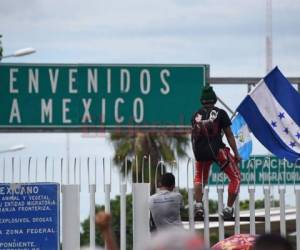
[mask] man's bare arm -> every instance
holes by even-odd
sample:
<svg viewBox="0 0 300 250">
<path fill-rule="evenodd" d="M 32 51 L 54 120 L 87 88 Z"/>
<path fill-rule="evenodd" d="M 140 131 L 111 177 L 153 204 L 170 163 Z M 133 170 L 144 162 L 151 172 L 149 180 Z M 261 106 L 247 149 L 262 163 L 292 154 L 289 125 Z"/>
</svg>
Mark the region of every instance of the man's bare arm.
<svg viewBox="0 0 300 250">
<path fill-rule="evenodd" d="M 115 240 L 111 226 L 111 215 L 107 213 L 103 212 L 98 212 L 96 215 L 96 224 L 97 226 L 100 230 L 107 247 L 108 250 L 118 250 L 117 244 Z"/>
</svg>

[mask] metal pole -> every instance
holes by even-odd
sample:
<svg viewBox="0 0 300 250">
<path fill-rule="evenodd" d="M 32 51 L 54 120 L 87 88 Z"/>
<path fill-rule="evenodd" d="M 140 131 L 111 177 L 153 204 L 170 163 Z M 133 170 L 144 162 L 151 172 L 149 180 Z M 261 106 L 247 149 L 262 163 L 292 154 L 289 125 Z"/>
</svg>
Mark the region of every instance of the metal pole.
<svg viewBox="0 0 300 250">
<path fill-rule="evenodd" d="M 79 159 L 79 190 L 81 193 L 81 156 Z"/>
<path fill-rule="evenodd" d="M 221 98 L 217 97 L 217 100 L 231 113 L 232 116 L 235 112 L 236 111 L 233 111 L 224 101 L 223 102 Z"/>
<path fill-rule="evenodd" d="M 250 219 L 250 235 L 255 235 L 255 188 L 254 186 L 250 186 L 248 189 L 249 193 L 249 203 Z"/>
<path fill-rule="evenodd" d="M 54 182 L 54 171 L 55 163 L 54 158 L 52 158 L 52 182 Z"/>
<path fill-rule="evenodd" d="M 106 184 L 105 179 L 106 179 L 105 170 L 105 159 L 104 156 L 102 159 L 103 163 L 102 168 L 103 166 L 103 182 L 104 186 L 105 200 L 105 211 L 106 213 L 110 213 L 110 196 L 111 186 L 110 184 Z M 105 242 L 105 250 L 107 250 L 107 246 Z"/>
<path fill-rule="evenodd" d="M 281 186 L 279 187 L 280 203 L 280 232 L 283 237 L 287 236 L 286 235 L 286 226 L 285 209 L 285 186 Z"/>
<path fill-rule="evenodd" d="M 177 182 L 178 190 L 179 192 L 180 187 L 179 189 L 180 185 L 180 176 L 179 178 L 180 174 L 180 166 L 178 160 L 176 161 L 177 171 L 177 176 L 178 184 Z"/>
<path fill-rule="evenodd" d="M 60 176 L 60 183 L 62 187 L 63 184 L 63 158 L 61 158 L 61 163 Z"/>
<path fill-rule="evenodd" d="M 96 186 L 95 184 L 91 184 L 90 186 L 89 184 L 90 202 L 90 250 L 95 250 L 95 238 L 96 240 L 95 233 L 95 200 Z"/>
<path fill-rule="evenodd" d="M 272 65 L 272 43 L 272 0 L 266 0 L 266 73 L 269 73 L 273 66 Z"/>
<path fill-rule="evenodd" d="M 119 171 L 119 175 L 120 191 L 120 250 L 126 250 L 126 201 L 127 183 L 127 159 L 125 156 L 124 175 L 126 176 L 126 180 L 124 177 L 123 179 L 121 168 Z M 125 179 L 125 183 L 124 184 L 124 179 Z"/>
<path fill-rule="evenodd" d="M 206 246 L 210 246 L 210 242 L 209 227 L 209 188 L 206 186 L 204 189 L 204 241 L 206 245 Z"/>
<path fill-rule="evenodd" d="M 189 221 L 190 231 L 194 232 L 195 230 L 194 213 L 193 199 L 194 195 L 194 189 L 192 188 L 188 188 L 188 196 L 189 212 Z"/>
<path fill-rule="evenodd" d="M 136 170 L 136 183 L 140 182 L 139 181 L 138 172 L 138 158 L 137 154 L 135 158 Z"/>
<path fill-rule="evenodd" d="M 88 182 L 90 197 L 90 249 L 93 250 L 95 249 L 95 200 L 96 186 L 96 182 L 95 184 L 91 184 L 90 177 L 90 159 L 88 156 L 87 160 Z"/>
<path fill-rule="evenodd" d="M 151 183 L 151 157 L 149 153 L 148 158 L 148 166 L 149 170 L 148 168 L 149 172 L 149 183 Z M 127 181 L 127 176 L 126 179 Z"/>
<path fill-rule="evenodd" d="M 109 167 L 109 182 L 111 185 L 112 181 L 112 158 L 110 158 L 109 163 L 110 164 Z"/>
<path fill-rule="evenodd" d="M 238 194 L 235 201 L 235 234 L 240 234 L 240 209 L 239 198 L 239 194 Z"/>
<path fill-rule="evenodd" d="M 189 166 L 191 162 L 191 158 L 189 158 L 187 164 L 187 176 L 186 183 L 188 191 L 188 195 L 189 213 L 189 221 L 190 231 L 195 231 L 194 211 L 194 188 L 189 188 Z"/>
<path fill-rule="evenodd" d="M 157 191 L 157 175 L 158 167 L 162 166 L 163 162 L 164 161 L 159 161 L 157 164 L 155 171 L 155 191 Z"/>
<path fill-rule="evenodd" d="M 223 198 L 224 188 L 222 187 L 217 187 L 218 199 L 218 213 L 219 229 L 219 241 L 223 240 L 224 238 L 224 220 L 222 216 L 221 216 L 223 208 Z"/>
<path fill-rule="evenodd" d="M 122 183 L 120 186 L 120 196 L 121 194 L 120 201 L 120 210 L 121 208 L 120 215 L 120 250 L 126 250 L 126 197 L 127 185 L 126 183 Z"/>
<path fill-rule="evenodd" d="M 88 185 L 90 185 L 91 184 L 90 179 L 90 166 L 89 161 L 90 163 L 90 159 L 88 156 L 87 161 L 87 169 L 88 181 Z M 104 176 L 103 178 L 105 178 Z"/>
<path fill-rule="evenodd" d="M 248 94 L 251 90 L 251 84 L 247 84 L 247 92 Z"/>
<path fill-rule="evenodd" d="M 6 163 L 5 165 L 6 161 L 5 163 L 5 157 L 3 157 L 3 184 L 5 181 L 5 173 Z"/>
<path fill-rule="evenodd" d="M 296 234 L 297 250 L 300 250 L 300 189 L 295 189 L 296 201 Z"/>
<path fill-rule="evenodd" d="M 27 182 L 30 182 L 30 165 L 32 157 L 29 157 L 28 164 L 28 169 L 27 178 Z"/>
<path fill-rule="evenodd" d="M 265 233 L 270 233 L 271 231 L 271 226 L 270 215 L 271 217 L 270 210 L 271 199 L 270 196 L 270 188 L 269 186 L 265 186 L 264 189 L 264 199 L 265 215 Z"/>
<path fill-rule="evenodd" d="M 45 172 L 44 174 L 45 178 L 46 183 L 47 181 L 47 166 L 48 160 L 48 156 L 46 156 L 45 159 Z"/>
<path fill-rule="evenodd" d="M 14 157 L 12 157 L 12 183 L 14 183 Z"/>
<path fill-rule="evenodd" d="M 35 172 L 35 182 L 37 182 L 38 168 L 38 159 L 36 158 Z"/>
<path fill-rule="evenodd" d="M 105 211 L 106 213 L 110 213 L 111 209 L 110 208 L 110 196 L 111 188 L 111 184 L 104 184 L 105 200 Z M 105 250 L 108 250 L 107 245 L 105 242 Z"/>
<path fill-rule="evenodd" d="M 148 156 L 144 155 L 142 161 L 142 183 L 144 183 L 144 168 L 145 166 L 144 167 L 145 163 L 145 159 L 147 159 L 147 157 Z"/>
<path fill-rule="evenodd" d="M 21 157 L 19 157 L 19 183 L 21 183 L 21 165 L 22 167 Z"/>
<path fill-rule="evenodd" d="M 105 184 L 105 190 L 104 188 L 105 194 L 105 211 L 106 213 L 110 213 L 110 196 L 111 188 L 111 184 Z"/>
<path fill-rule="evenodd" d="M 70 165 L 69 167 L 70 163 L 69 165 L 70 157 L 70 136 L 68 132 L 66 135 L 66 146 L 67 162 L 67 184 L 70 184 Z"/>
<path fill-rule="evenodd" d="M 186 169 L 187 173 L 187 176 L 186 174 L 187 178 L 187 183 L 186 181 L 187 185 L 187 188 L 189 188 L 189 167 L 191 160 L 191 158 L 189 158 L 187 162 L 187 171 Z"/>
<path fill-rule="evenodd" d="M 77 184 L 77 159 L 75 156 L 74 161 L 74 165 L 73 170 L 74 172 L 73 171 L 74 176 L 73 180 L 74 184 Z"/>
</svg>

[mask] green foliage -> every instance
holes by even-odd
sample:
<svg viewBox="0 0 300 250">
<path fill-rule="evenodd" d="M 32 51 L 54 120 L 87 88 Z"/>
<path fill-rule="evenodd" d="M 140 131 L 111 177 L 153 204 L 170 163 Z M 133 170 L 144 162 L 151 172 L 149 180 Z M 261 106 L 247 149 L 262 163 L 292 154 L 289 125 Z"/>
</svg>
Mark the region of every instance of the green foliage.
<svg viewBox="0 0 300 250">
<path fill-rule="evenodd" d="M 145 181 L 149 181 L 149 165 L 151 168 L 151 179 L 152 193 L 153 193 L 155 170 L 158 163 L 161 160 L 171 165 L 174 164 L 175 159 L 187 156 L 186 150 L 189 145 L 190 138 L 189 138 L 188 134 L 176 133 L 171 134 L 164 132 L 149 132 L 147 133 L 137 132 L 116 132 L 110 134 L 110 139 L 112 142 L 115 150 L 114 163 L 119 167 L 123 174 L 125 174 L 125 159 L 137 157 L 133 160 L 126 160 L 128 170 L 127 174 L 132 173 L 134 182 L 137 178 L 140 182 L 141 178 L 142 169 L 144 166 Z M 149 164 L 149 155 L 151 160 Z M 158 175 L 161 173 L 158 170 Z"/>
<path fill-rule="evenodd" d="M 240 201 L 240 210 L 248 210 L 249 208 L 249 200 L 247 199 L 248 200 Z M 255 203 L 255 209 L 259 209 L 264 208 L 264 200 L 262 199 L 258 200 L 256 200 Z M 273 206 L 271 207 L 279 207 L 279 201 L 277 200 L 273 200 L 271 205 Z"/>
<path fill-rule="evenodd" d="M 210 235 L 210 244 L 213 245 L 217 243 L 218 241 L 219 243 L 219 237 L 218 232 L 211 232 Z"/>
<path fill-rule="evenodd" d="M 245 201 L 240 201 L 240 210 L 248 210 L 249 208 L 249 200 L 243 200 Z"/>
<path fill-rule="evenodd" d="M 119 245 L 120 243 L 120 196 L 118 196 L 113 200 L 111 202 L 112 226 L 113 231 L 117 241 Z M 127 249 L 130 250 L 133 248 L 132 237 L 132 196 L 127 194 L 126 199 L 126 210 L 127 214 L 126 221 L 127 246 Z M 84 220 L 81 224 L 82 228 L 82 232 L 80 236 L 80 242 L 81 246 L 85 245 L 89 245 L 90 223 L 90 221 L 89 216 L 88 218 Z M 104 246 L 104 243 L 99 230 L 96 227 L 96 245 Z M 104 207 L 103 205 L 101 206 L 96 206 L 96 212 L 100 211 L 104 211 Z"/>
</svg>

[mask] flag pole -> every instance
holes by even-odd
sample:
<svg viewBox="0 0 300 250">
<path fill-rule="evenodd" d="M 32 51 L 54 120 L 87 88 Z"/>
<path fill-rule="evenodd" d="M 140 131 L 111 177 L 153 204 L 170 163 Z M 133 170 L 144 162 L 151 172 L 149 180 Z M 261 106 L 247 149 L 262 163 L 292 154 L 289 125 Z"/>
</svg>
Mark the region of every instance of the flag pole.
<svg viewBox="0 0 300 250">
<path fill-rule="evenodd" d="M 217 96 L 217 100 L 230 112 L 232 116 L 234 116 L 236 112 L 237 111 L 233 111 L 222 99 Z"/>
</svg>

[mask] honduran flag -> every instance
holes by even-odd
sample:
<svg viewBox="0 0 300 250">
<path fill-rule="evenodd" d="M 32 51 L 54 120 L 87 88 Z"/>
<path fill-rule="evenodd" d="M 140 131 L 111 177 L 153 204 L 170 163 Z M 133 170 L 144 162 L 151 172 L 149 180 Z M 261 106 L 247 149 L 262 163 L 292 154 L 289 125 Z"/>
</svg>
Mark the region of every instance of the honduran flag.
<svg viewBox="0 0 300 250">
<path fill-rule="evenodd" d="M 284 76 L 276 66 L 266 77 L 261 80 L 258 84 L 246 97 L 239 106 L 237 110 L 244 118 L 251 131 L 260 142 L 271 152 L 280 158 L 284 158 L 291 162 L 300 161 L 300 95 Z"/>
</svg>

